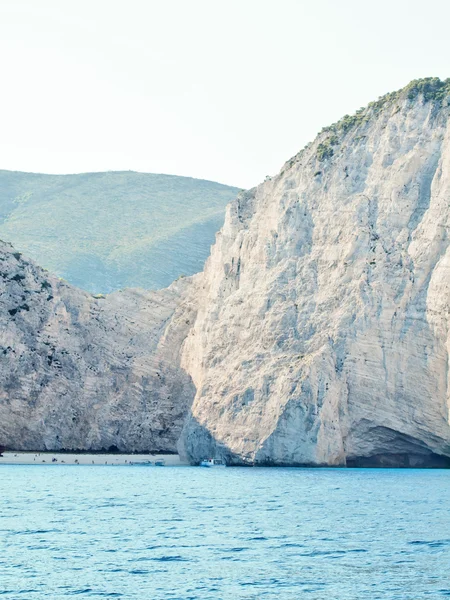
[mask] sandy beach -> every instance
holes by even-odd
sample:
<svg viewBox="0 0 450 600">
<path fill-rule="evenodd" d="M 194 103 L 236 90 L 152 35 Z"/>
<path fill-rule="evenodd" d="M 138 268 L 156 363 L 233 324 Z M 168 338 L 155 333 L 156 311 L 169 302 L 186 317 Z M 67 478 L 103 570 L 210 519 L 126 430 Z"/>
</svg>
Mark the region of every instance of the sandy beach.
<svg viewBox="0 0 450 600">
<path fill-rule="evenodd" d="M 71 453 L 43 452 L 39 453 L 31 452 L 11 452 L 5 451 L 0 458 L 0 464 L 15 465 L 83 465 L 132 466 L 137 463 L 146 463 L 150 461 L 154 467 L 155 461 L 164 462 L 163 466 L 187 466 L 187 463 L 183 463 L 178 455 L 127 454 L 105 454 Z"/>
</svg>

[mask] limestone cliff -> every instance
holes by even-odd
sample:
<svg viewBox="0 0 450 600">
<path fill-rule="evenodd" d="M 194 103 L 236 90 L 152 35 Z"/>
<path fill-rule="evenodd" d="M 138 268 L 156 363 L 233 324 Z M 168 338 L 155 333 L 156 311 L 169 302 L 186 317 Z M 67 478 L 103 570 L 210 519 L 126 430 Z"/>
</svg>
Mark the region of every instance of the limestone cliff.
<svg viewBox="0 0 450 600">
<path fill-rule="evenodd" d="M 52 276 L 18 253 L 8 244 L 0 242 L 0 444 L 18 450 L 72 449 L 93 450 L 115 448 L 126 451 L 175 451 L 183 422 L 194 393 L 191 379 L 178 366 L 178 353 L 195 310 L 182 298 L 193 285 L 192 279 L 181 279 L 165 290 L 154 292 L 127 290 L 96 298 Z"/>
<path fill-rule="evenodd" d="M 417 81 L 323 130 L 316 140 L 285 165 L 279 175 L 238 197 L 230 206 L 203 274 L 176 282 L 162 291 L 127 290 L 96 298 L 48 274 L 5 244 L 0 244 L 0 444 L 17 449 L 105 449 L 174 451 L 177 446 L 193 462 L 210 455 L 223 456 L 230 464 L 450 466 L 449 386 L 450 322 L 450 81 Z"/>
<path fill-rule="evenodd" d="M 181 449 L 194 462 L 207 455 L 223 455 L 230 463 L 308 465 L 450 465 L 449 387 L 450 215 L 450 82 L 432 79 L 412 83 L 405 89 L 389 95 L 324 130 L 315 141 L 287 163 L 278 176 L 241 195 L 228 207 L 225 224 L 208 260 L 197 297 L 199 313 L 184 345 L 182 362 L 198 390 L 182 438 Z"/>
</svg>

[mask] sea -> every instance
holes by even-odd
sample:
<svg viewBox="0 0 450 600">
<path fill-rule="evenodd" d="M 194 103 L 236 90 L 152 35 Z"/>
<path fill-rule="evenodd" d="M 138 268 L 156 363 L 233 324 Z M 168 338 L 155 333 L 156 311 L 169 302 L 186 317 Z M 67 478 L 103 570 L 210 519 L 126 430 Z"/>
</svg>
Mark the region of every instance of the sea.
<svg viewBox="0 0 450 600">
<path fill-rule="evenodd" d="M 180 600 L 293 599 L 318 600 L 412 600 L 450 597 L 450 470 L 233 468 L 33 465 L 0 465 L 0 599 L 55 600 L 77 597 L 81 599 Z"/>
</svg>

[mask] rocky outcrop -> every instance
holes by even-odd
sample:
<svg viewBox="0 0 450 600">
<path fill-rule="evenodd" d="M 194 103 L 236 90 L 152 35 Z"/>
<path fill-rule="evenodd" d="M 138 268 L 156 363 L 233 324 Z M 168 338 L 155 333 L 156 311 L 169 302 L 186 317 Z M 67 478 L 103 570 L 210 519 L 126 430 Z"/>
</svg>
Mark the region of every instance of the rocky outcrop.
<svg viewBox="0 0 450 600">
<path fill-rule="evenodd" d="M 8 244 L 1 242 L 0 251 L 0 444 L 16 450 L 55 450 L 59 449 L 149 451 L 175 452 L 182 425 L 194 394 L 191 378 L 178 367 L 179 350 L 196 310 L 184 299 L 194 283 L 191 278 L 182 278 L 164 291 L 127 290 L 104 297 L 94 297 L 56 278 L 23 257 Z"/>
<path fill-rule="evenodd" d="M 450 466 L 449 383 L 450 332 L 450 83 L 434 79 L 415 82 L 323 130 L 316 140 L 284 165 L 280 174 L 238 197 L 228 208 L 225 222 L 202 275 L 180 280 L 160 292 L 129 290 L 95 298 L 53 277 L 3 243 L 0 247 L 0 443 L 15 449 L 117 449 L 129 451 L 174 451 L 176 447 L 194 463 L 207 456 L 223 457 L 230 464 L 366 466 Z"/>
<path fill-rule="evenodd" d="M 179 447 L 194 462 L 208 455 L 221 456 L 233 464 L 443 466 L 450 464 L 449 388 L 450 214 L 450 83 L 433 79 L 415 82 L 399 92 L 387 96 L 323 131 L 315 141 L 286 164 L 279 175 L 237 198 L 227 209 L 225 224 L 209 257 L 197 296 L 200 311 L 184 345 L 182 363 L 198 389 Z"/>
</svg>

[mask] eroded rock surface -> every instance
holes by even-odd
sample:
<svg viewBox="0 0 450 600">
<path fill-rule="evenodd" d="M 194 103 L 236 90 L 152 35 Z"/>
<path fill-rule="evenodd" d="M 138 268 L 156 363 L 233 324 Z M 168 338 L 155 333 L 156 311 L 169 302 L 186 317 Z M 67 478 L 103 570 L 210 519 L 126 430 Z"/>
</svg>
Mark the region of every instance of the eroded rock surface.
<svg viewBox="0 0 450 600">
<path fill-rule="evenodd" d="M 447 83 L 413 86 L 386 97 L 321 133 L 315 141 L 286 164 L 278 176 L 241 195 L 228 207 L 225 224 L 207 262 L 198 298 L 199 313 L 184 347 L 183 364 L 198 390 L 180 447 L 193 462 L 214 454 L 238 464 L 440 466 L 450 465 L 449 389 L 450 211 L 450 113 Z"/>
<path fill-rule="evenodd" d="M 367 466 L 450 466 L 449 386 L 450 252 L 450 81 L 419 81 L 324 130 L 313 143 L 287 162 L 278 176 L 241 195 L 228 207 L 225 224 L 217 239 L 203 274 L 180 281 L 159 292 L 128 290 L 97 299 L 56 279 L 3 244 L 0 248 L 0 443 L 16 449 L 104 449 L 173 451 L 177 447 L 194 463 L 208 456 L 222 457 L 232 464 Z"/>
<path fill-rule="evenodd" d="M 169 288 L 159 291 L 127 290 L 96 298 L 54 277 L 18 253 L 8 244 L 1 242 L 0 251 L 0 444 L 18 450 L 72 449 L 95 450 L 115 448 L 125 451 L 176 451 L 176 445 L 186 413 L 194 395 L 194 389 L 190 377 L 178 367 L 178 353 L 195 310 L 184 298 L 193 284 L 192 278 L 180 279 Z"/>
</svg>

